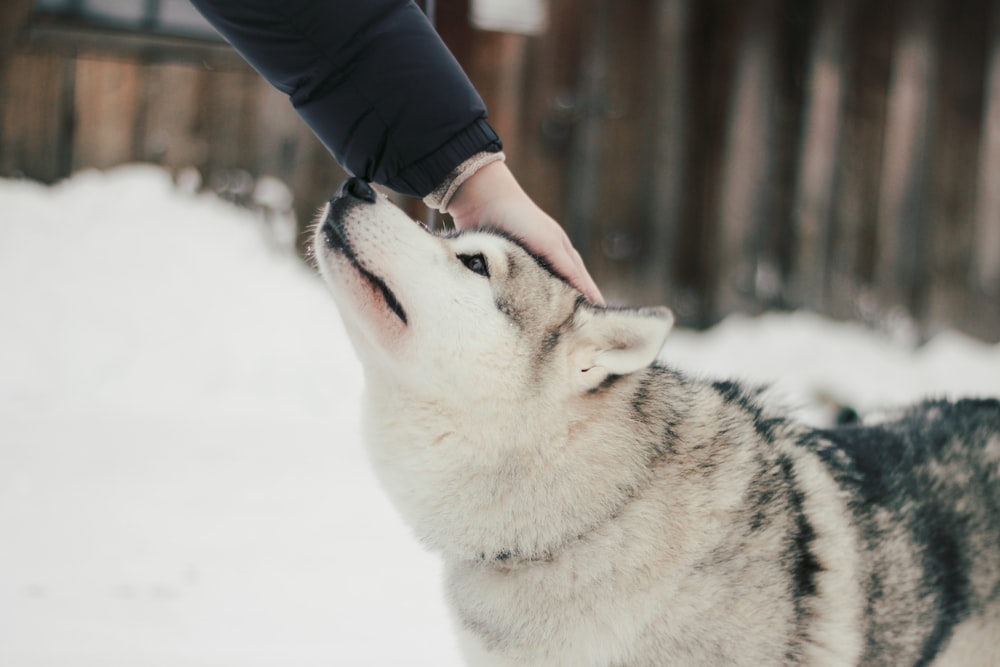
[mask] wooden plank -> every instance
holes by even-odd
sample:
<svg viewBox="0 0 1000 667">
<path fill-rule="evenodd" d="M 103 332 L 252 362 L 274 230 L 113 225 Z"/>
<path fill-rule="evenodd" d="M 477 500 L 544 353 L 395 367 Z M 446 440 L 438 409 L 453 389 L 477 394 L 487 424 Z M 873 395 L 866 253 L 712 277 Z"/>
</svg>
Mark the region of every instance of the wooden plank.
<svg viewBox="0 0 1000 667">
<path fill-rule="evenodd" d="M 253 93 L 256 108 L 253 174 L 268 175 L 281 179 L 292 191 L 294 211 L 298 228 L 297 246 L 300 252 L 307 253 L 310 236 L 308 232 L 320 209 L 347 175 L 294 110 L 287 96 L 273 88 L 264 79 L 259 79 Z"/>
<path fill-rule="evenodd" d="M 942 3 L 938 9 L 939 42 L 937 87 L 931 94 L 935 97 L 934 133 L 929 162 L 929 186 L 926 190 L 926 250 L 923 268 L 928 278 L 928 295 L 925 321 L 930 333 L 940 326 L 958 326 L 968 329 L 983 313 L 983 308 L 972 299 L 970 268 L 977 251 L 975 239 L 978 167 L 982 144 L 981 121 L 984 108 L 984 85 L 988 52 L 989 21 L 984 21 L 983 6 L 978 3 Z"/>
<path fill-rule="evenodd" d="M 894 3 L 859 3 L 855 5 L 849 24 L 852 56 L 848 68 L 838 179 L 831 244 L 830 287 L 827 311 L 840 318 L 868 318 L 874 308 L 870 293 L 875 268 L 875 247 L 880 170 L 886 125 L 886 96 L 892 60 L 892 43 L 896 31 L 893 19 L 899 6 Z"/>
<path fill-rule="evenodd" d="M 57 55 L 19 54 L 12 56 L 8 85 L 0 90 L 0 174 L 7 176 L 24 176 L 46 182 L 51 182 L 68 176 L 71 170 L 70 153 L 73 116 L 73 63 Z"/>
<path fill-rule="evenodd" d="M 11 89 L 15 86 L 24 87 L 27 82 L 24 76 L 25 63 L 22 58 L 15 66 L 14 61 L 24 33 L 24 29 L 34 3 L 32 0 L 6 0 L 0 7 L 0 175 L 9 175 L 19 171 L 23 172 L 19 159 L 23 154 L 22 148 L 25 137 L 22 133 L 16 131 L 17 125 L 28 119 L 18 115 L 18 110 L 14 107 L 22 102 L 22 90 L 17 94 Z M 35 111 L 49 111 L 54 107 L 43 107 Z M 51 174 L 53 169 L 37 169 Z M 8 124 L 15 131 L 7 133 Z M 35 170 L 37 166 L 33 165 L 28 169 Z M 45 82 L 51 87 L 51 81 Z M 38 81 L 30 84 L 37 85 Z M 12 84 L 11 79 L 16 79 Z"/>
<path fill-rule="evenodd" d="M 692 326 L 710 326 L 720 316 L 714 304 L 720 255 L 719 231 L 721 189 L 720 185 L 727 140 L 725 128 L 729 116 L 741 37 L 749 6 L 714 2 L 695 2 L 690 5 L 691 48 L 688 71 L 690 82 L 685 133 L 689 140 L 684 161 L 688 184 L 682 206 L 685 223 L 679 231 L 677 263 L 678 292 L 669 299 L 672 308 L 685 315 L 685 321 Z"/>
<path fill-rule="evenodd" d="M 205 169 L 210 180 L 214 177 L 225 178 L 226 172 L 236 169 L 249 170 L 253 167 L 256 142 L 254 134 L 257 128 L 256 92 L 260 76 L 251 70 L 216 71 L 212 76 L 204 78 L 199 92 L 200 122 L 201 132 L 207 142 Z"/>
<path fill-rule="evenodd" d="M 973 262 L 973 278 L 975 287 L 986 295 L 993 297 L 1000 297 L 1000 9 L 994 7 L 984 87 L 982 134 L 978 168 L 978 185 Z"/>
<path fill-rule="evenodd" d="M 138 159 L 137 125 L 139 117 L 141 68 L 136 63 L 94 59 L 82 57 L 76 61 L 76 84 L 74 102 L 76 113 L 72 162 L 74 170 L 89 167 L 104 169 Z"/>
<path fill-rule="evenodd" d="M 655 95 L 648 69 L 638 64 L 651 62 L 654 57 L 653 27 L 654 5 L 648 2 L 615 3 L 609 17 L 607 77 L 603 98 L 603 106 L 595 110 L 603 127 L 601 134 L 597 207 L 594 212 L 593 239 L 600 251 L 595 256 L 615 280 L 608 280 L 606 287 L 611 297 L 618 291 L 633 301 L 663 300 L 664 292 L 647 279 L 645 267 L 661 262 L 662 258 L 650 245 L 649 238 L 653 231 L 649 211 L 650 170 L 654 149 L 650 139 Z"/>
<path fill-rule="evenodd" d="M 524 35 L 478 31 L 466 66 L 467 72 L 487 106 L 491 124 L 503 140 L 512 170 L 517 171 L 522 150 L 520 138 L 524 135 L 522 114 L 525 83 L 527 48 L 528 37 Z"/>
<path fill-rule="evenodd" d="M 256 111 L 253 132 L 255 173 L 275 176 L 289 182 L 293 179 L 298 168 L 302 166 L 304 151 L 304 143 L 312 136 L 307 126 L 294 110 L 287 95 L 274 88 L 261 77 L 250 93 Z"/>
<path fill-rule="evenodd" d="M 669 303 L 676 308 L 681 306 L 676 297 L 677 267 L 687 181 L 686 162 L 688 105 L 688 62 L 691 4 L 690 0 L 656 0 L 654 23 L 653 90 L 652 157 L 650 166 L 649 209 L 647 216 L 650 226 L 650 252 L 643 270 L 645 281 L 650 287 L 651 302 Z M 678 313 L 679 317 L 687 319 L 688 313 Z"/>
<path fill-rule="evenodd" d="M 880 195 L 878 206 L 878 235 L 876 283 L 882 308 L 905 307 L 910 314 L 919 318 L 923 313 L 927 285 L 921 265 L 925 249 L 924 193 L 928 182 L 928 161 L 931 143 L 931 124 L 935 105 L 931 92 L 934 88 L 937 44 L 929 0 L 918 0 L 903 13 L 902 29 L 894 48 L 892 72 L 889 88 Z"/>
<path fill-rule="evenodd" d="M 138 159 L 163 165 L 174 170 L 184 167 L 204 165 L 206 158 L 206 143 L 198 132 L 198 93 L 204 70 L 183 64 L 153 64 L 142 68 L 142 82 L 140 115 L 138 125 Z"/>
<path fill-rule="evenodd" d="M 581 41 L 586 14 L 580 10 L 578 0 L 553 0 L 550 6 L 550 22 L 546 35 L 528 40 L 525 87 L 524 122 L 515 172 L 526 191 L 540 206 L 563 224 L 568 225 L 566 210 L 568 202 L 569 147 L 577 114 L 573 92 L 579 77 Z"/>
<path fill-rule="evenodd" d="M 720 208 L 718 222 L 718 255 L 714 294 L 716 312 L 720 315 L 740 309 L 753 308 L 759 272 L 766 261 L 760 239 L 762 228 L 768 217 L 768 203 L 766 192 L 773 162 L 770 111 L 774 90 L 774 57 L 773 12 L 775 3 L 766 1 L 755 5 L 749 12 L 740 42 L 731 100 L 726 123 L 726 137 L 720 186 Z"/>
<path fill-rule="evenodd" d="M 9 60 L 15 52 L 16 47 L 20 44 L 24 28 L 33 6 L 35 4 L 33 0 L 5 0 L 0 7 L 0 89 L 4 82 L 4 74 Z"/>
<path fill-rule="evenodd" d="M 566 206 L 566 219 L 571 239 L 587 265 L 598 256 L 598 242 L 594 237 L 593 229 L 597 216 L 602 168 L 602 150 L 605 125 L 603 117 L 608 107 L 607 88 L 609 73 L 609 42 L 610 0 L 594 0 L 585 6 L 590 21 L 586 27 L 587 33 L 579 82 L 575 90 L 574 101 L 576 120 L 569 152 L 568 199 Z"/>
<path fill-rule="evenodd" d="M 834 201 L 842 135 L 842 115 L 845 81 L 844 49 L 847 5 L 840 0 L 822 0 L 816 33 L 813 40 L 807 79 L 808 92 L 804 107 L 804 121 L 798 161 L 799 166 L 792 213 L 796 238 L 796 247 L 793 260 L 792 282 L 795 303 L 819 311 L 823 311 L 829 298 L 830 280 L 829 269 Z"/>
</svg>

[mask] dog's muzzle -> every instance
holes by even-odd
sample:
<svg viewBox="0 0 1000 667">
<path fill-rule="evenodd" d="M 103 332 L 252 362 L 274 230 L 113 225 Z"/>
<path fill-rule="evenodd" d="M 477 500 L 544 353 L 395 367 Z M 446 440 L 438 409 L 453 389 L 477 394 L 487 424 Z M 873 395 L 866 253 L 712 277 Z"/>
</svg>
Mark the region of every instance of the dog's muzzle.
<svg viewBox="0 0 1000 667">
<path fill-rule="evenodd" d="M 375 203 L 377 199 L 376 191 L 363 179 L 352 177 L 343 182 L 334 197 L 330 200 L 327 212 L 321 228 L 327 243 L 331 249 L 344 251 L 347 247 L 346 239 L 342 229 L 342 222 L 347 209 L 356 205 L 366 203 Z"/>
<path fill-rule="evenodd" d="M 367 182 L 355 177 L 347 180 L 342 184 L 337 193 L 330 201 L 326 214 L 321 226 L 321 231 L 329 248 L 347 258 L 360 274 L 383 299 L 387 308 L 393 312 L 404 325 L 408 324 L 407 315 L 399 301 L 383 279 L 375 275 L 359 262 L 349 242 L 343 226 L 348 211 L 357 206 L 364 206 L 376 203 L 378 195 Z"/>
</svg>

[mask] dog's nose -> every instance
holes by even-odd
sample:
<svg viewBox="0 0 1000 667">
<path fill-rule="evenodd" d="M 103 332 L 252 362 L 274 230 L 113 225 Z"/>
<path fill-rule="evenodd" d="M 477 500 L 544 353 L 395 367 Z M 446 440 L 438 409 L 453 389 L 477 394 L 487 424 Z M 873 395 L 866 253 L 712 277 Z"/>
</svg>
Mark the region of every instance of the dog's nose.
<svg viewBox="0 0 1000 667">
<path fill-rule="evenodd" d="M 376 194 L 373 188 L 367 182 L 360 178 L 356 177 L 351 177 L 342 184 L 338 194 L 339 197 L 351 197 L 372 203 L 376 202 Z"/>
</svg>

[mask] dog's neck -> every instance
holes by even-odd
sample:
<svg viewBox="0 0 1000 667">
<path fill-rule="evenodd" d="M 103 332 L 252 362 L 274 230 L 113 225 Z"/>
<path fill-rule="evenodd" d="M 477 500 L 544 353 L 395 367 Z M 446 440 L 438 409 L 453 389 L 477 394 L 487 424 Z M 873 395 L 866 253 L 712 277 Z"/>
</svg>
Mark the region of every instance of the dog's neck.
<svg viewBox="0 0 1000 667">
<path fill-rule="evenodd" d="M 692 389 L 680 377 L 663 369 L 654 369 L 622 381 L 610 397 L 593 396 L 594 404 L 572 403 L 561 409 L 533 410 L 534 419 L 518 413 L 517 405 L 495 406 L 496 422 L 445 403 L 400 395 L 394 400 L 370 401 L 368 415 L 368 438 L 376 470 L 397 508 L 425 544 L 449 560 L 507 569 L 545 561 L 598 529 L 641 494 L 663 460 L 675 460 L 674 442 L 681 436 L 699 445 L 714 442 L 719 423 L 713 409 L 707 414 L 691 414 L 687 406 Z M 616 414 L 645 411 L 655 414 L 644 430 L 637 432 L 629 420 L 593 420 L 594 409 Z M 696 474 L 722 474 L 707 463 Z M 689 458 L 696 461 L 710 455 L 705 452 Z"/>
<path fill-rule="evenodd" d="M 605 521 L 639 483 L 643 470 L 622 470 L 619 451 L 581 415 L 576 418 L 545 412 L 533 421 L 513 410 L 494 425 L 473 420 L 469 411 L 449 410 L 442 403 L 402 397 L 389 403 L 384 395 L 368 404 L 366 429 L 375 469 L 399 511 L 426 545 L 449 559 L 508 567 L 549 559 L 554 551 Z"/>
</svg>

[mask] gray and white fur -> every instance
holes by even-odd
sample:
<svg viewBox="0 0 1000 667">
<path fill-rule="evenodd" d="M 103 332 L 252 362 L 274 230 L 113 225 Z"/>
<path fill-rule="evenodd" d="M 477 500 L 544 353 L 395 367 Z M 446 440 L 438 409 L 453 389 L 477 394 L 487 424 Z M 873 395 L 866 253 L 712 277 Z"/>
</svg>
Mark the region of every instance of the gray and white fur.
<svg viewBox="0 0 1000 667">
<path fill-rule="evenodd" d="M 482 231 L 442 236 L 429 233 L 356 180 L 325 210 L 314 244 L 318 264 L 333 292 L 366 373 L 366 441 L 380 481 L 417 538 L 444 560 L 446 592 L 464 655 L 471 665 L 662 666 L 879 665 L 1000 666 L 1000 402 L 994 399 L 925 402 L 880 423 L 819 430 L 794 422 L 756 390 L 734 382 L 708 382 L 681 374 L 655 359 L 673 321 L 667 309 L 609 309 L 590 304 L 520 243 L 502 234 Z"/>
</svg>

